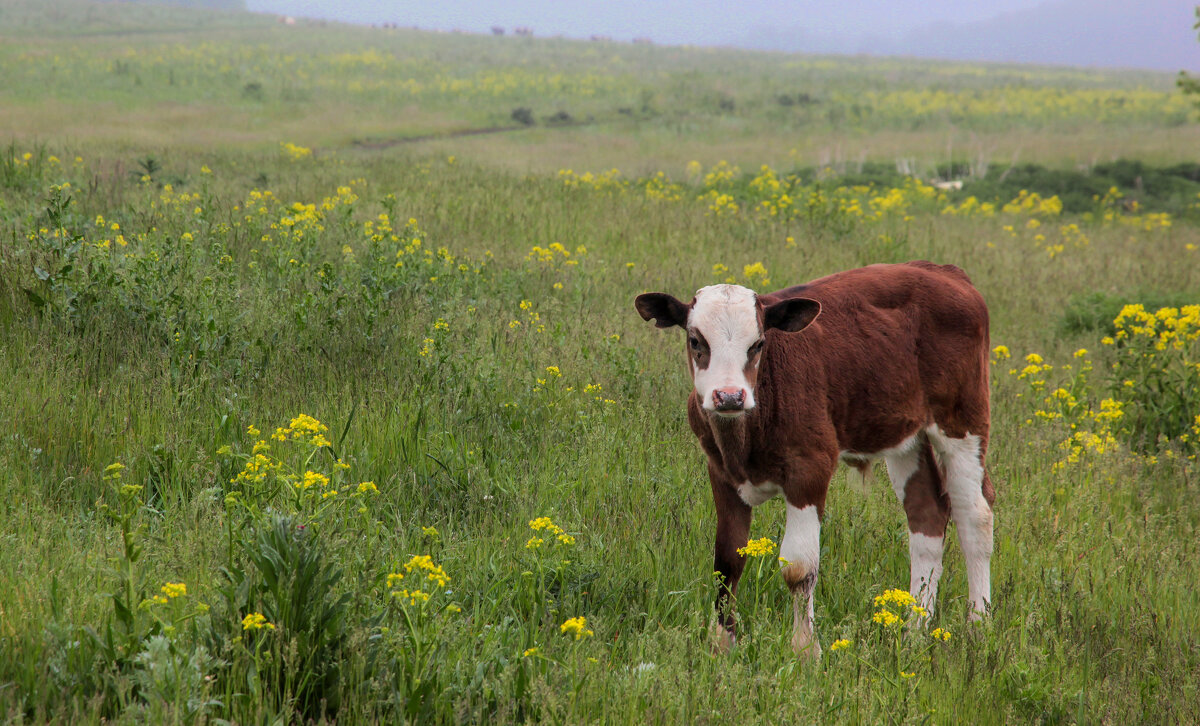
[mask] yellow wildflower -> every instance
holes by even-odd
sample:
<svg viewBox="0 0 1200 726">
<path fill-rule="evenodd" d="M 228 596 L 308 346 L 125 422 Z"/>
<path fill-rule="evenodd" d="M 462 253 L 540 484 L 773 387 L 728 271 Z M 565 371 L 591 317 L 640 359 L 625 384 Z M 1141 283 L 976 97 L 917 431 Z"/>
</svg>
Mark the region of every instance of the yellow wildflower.
<svg viewBox="0 0 1200 726">
<path fill-rule="evenodd" d="M 267 621 L 264 615 L 258 612 L 254 612 L 249 614 L 243 618 L 242 622 L 243 630 L 259 630 L 264 628 L 269 629 L 275 629 L 275 625 Z"/>
<path fill-rule="evenodd" d="M 776 550 L 776 544 L 769 538 L 765 537 L 755 540 L 751 540 L 743 547 L 737 550 L 738 554 L 744 556 L 764 556 L 773 554 Z"/>
<path fill-rule="evenodd" d="M 302 479 L 301 486 L 304 490 L 316 485 L 323 487 L 327 486 L 330 481 L 328 477 L 320 473 L 309 470 L 305 472 Z"/>
<path fill-rule="evenodd" d="M 567 619 L 560 627 L 560 633 L 574 635 L 576 641 L 594 635 L 593 631 L 586 628 L 586 618 L 582 616 Z"/>
<path fill-rule="evenodd" d="M 874 605 L 881 606 L 892 604 L 899 606 L 911 605 L 915 605 L 915 599 L 909 592 L 899 589 L 891 589 L 874 598 Z"/>
</svg>

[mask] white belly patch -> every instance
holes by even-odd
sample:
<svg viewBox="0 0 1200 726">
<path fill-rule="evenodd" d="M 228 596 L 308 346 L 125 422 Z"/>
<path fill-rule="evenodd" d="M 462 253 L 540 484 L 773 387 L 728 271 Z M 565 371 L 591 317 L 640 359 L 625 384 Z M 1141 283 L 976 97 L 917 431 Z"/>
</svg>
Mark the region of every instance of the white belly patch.
<svg viewBox="0 0 1200 726">
<path fill-rule="evenodd" d="M 752 507 L 757 506 L 781 494 L 783 489 L 773 482 L 762 482 L 755 484 L 747 481 L 737 487 L 738 494 L 745 503 Z"/>
</svg>

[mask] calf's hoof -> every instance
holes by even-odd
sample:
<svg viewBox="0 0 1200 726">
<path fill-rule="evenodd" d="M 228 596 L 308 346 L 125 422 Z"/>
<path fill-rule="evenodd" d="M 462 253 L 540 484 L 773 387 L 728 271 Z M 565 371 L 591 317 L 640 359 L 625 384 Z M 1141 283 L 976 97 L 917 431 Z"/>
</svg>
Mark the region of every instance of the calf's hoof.
<svg viewBox="0 0 1200 726">
<path fill-rule="evenodd" d="M 723 655 L 729 653 L 732 648 L 736 645 L 736 636 L 730 631 L 719 623 L 715 623 L 711 629 L 710 638 L 712 649 L 714 655 Z"/>
<path fill-rule="evenodd" d="M 793 636 L 791 643 L 793 651 L 803 660 L 809 662 L 816 662 L 820 660 L 822 652 L 819 642 L 811 633 L 796 632 Z"/>
</svg>

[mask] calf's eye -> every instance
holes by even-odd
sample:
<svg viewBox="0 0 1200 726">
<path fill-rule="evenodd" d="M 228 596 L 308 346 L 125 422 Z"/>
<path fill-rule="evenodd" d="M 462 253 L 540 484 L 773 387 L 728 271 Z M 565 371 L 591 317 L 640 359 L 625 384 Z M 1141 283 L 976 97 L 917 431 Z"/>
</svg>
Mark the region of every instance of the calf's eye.
<svg viewBox="0 0 1200 726">
<path fill-rule="evenodd" d="M 698 339 L 694 337 L 689 337 L 689 344 L 692 349 L 698 351 L 700 347 L 700 344 Z"/>
</svg>

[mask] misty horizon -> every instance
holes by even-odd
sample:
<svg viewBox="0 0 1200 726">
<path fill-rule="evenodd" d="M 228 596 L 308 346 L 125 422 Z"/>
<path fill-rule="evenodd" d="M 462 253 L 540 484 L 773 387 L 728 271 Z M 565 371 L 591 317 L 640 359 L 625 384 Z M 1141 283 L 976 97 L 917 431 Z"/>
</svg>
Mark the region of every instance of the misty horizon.
<svg viewBox="0 0 1200 726">
<path fill-rule="evenodd" d="M 536 36 L 584 39 L 599 37 L 616 41 L 646 39 L 658 44 L 736 47 L 745 49 L 824 54 L 885 55 L 1039 64 L 1137 68 L 1167 71 L 1200 70 L 1200 44 L 1192 27 L 1195 6 L 1186 0 L 1148 0 L 1137 6 L 1078 0 L 942 0 L 916 1 L 853 0 L 838 5 L 805 0 L 790 3 L 750 2 L 731 12 L 730 5 L 712 0 L 670 1 L 652 5 L 626 0 L 605 3 L 526 0 L 496 4 L 470 0 L 431 5 L 404 2 L 386 3 L 361 0 L 247 0 L 252 11 L 369 25 L 393 24 L 429 30 L 491 33 L 493 26 L 511 34 L 515 28 L 529 28 Z"/>
</svg>

